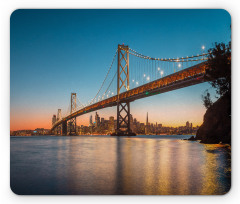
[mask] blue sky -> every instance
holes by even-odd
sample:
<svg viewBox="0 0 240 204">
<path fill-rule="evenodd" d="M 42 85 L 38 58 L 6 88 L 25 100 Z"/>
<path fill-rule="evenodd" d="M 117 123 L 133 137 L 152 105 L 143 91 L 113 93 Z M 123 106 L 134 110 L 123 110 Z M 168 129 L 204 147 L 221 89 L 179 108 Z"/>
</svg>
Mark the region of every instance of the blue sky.
<svg viewBox="0 0 240 204">
<path fill-rule="evenodd" d="M 201 46 L 205 45 L 207 49 L 213 46 L 214 41 L 227 43 L 230 39 L 230 33 L 231 16 L 224 10 L 129 10 L 17 10 L 11 15 L 10 24 L 10 43 L 11 103 L 11 129 L 21 128 L 27 128 L 27 124 L 34 121 L 36 128 L 41 126 L 50 127 L 52 114 L 56 113 L 58 108 L 67 109 L 71 92 L 76 92 L 81 101 L 86 102 L 95 95 L 105 76 L 118 45 L 123 43 L 140 52 L 149 56 L 167 58 L 197 54 L 201 52 Z M 205 89 L 211 87 L 207 83 L 151 97 L 137 101 L 132 104 L 132 114 L 140 117 L 148 111 L 153 121 L 162 121 L 169 125 L 174 119 L 181 122 L 187 119 L 181 117 L 189 108 L 188 120 L 197 121 L 196 117 L 201 121 L 205 110 L 202 105 L 201 96 Z M 172 114 L 168 121 L 163 120 L 169 109 L 169 115 L 172 109 L 180 110 L 177 115 Z M 114 109 L 100 111 L 105 117 L 116 114 Z M 194 110 L 202 110 L 195 114 Z M 25 123 L 21 123 L 21 119 L 25 119 Z M 34 128 L 32 123 L 30 128 Z"/>
</svg>

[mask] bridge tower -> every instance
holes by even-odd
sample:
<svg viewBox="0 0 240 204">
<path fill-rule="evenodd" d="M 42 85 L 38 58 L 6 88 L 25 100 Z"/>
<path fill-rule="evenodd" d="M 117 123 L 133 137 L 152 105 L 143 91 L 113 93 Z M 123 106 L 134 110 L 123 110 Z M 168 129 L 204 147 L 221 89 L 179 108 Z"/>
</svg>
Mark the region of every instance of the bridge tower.
<svg viewBox="0 0 240 204">
<path fill-rule="evenodd" d="M 76 130 L 76 117 L 72 118 L 71 121 L 70 119 L 68 123 L 69 127 L 69 135 L 76 135 L 77 131 Z M 70 112 L 71 114 L 77 110 L 77 104 L 76 102 L 77 98 L 76 93 L 71 93 L 71 108 Z"/>
<path fill-rule="evenodd" d="M 58 109 L 57 116 L 57 121 L 61 120 L 62 119 L 61 110 L 62 109 Z M 57 130 L 57 134 L 60 135 L 62 134 L 62 125 L 60 125 L 56 128 Z"/>
<path fill-rule="evenodd" d="M 128 91 L 129 89 L 129 47 L 124 45 L 118 45 L 118 60 L 117 71 L 118 75 L 117 84 L 117 94 L 118 98 L 117 105 L 117 124 L 116 135 L 120 136 L 121 135 L 132 135 L 133 133 L 131 132 L 130 125 L 130 102 L 128 101 L 120 101 L 119 97 L 120 93 L 121 90 Z"/>
</svg>

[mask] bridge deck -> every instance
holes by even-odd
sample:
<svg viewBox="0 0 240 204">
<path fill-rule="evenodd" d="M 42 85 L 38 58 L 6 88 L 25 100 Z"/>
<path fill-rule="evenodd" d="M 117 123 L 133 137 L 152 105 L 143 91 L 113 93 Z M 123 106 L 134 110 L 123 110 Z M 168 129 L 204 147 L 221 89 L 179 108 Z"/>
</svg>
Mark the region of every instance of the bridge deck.
<svg viewBox="0 0 240 204">
<path fill-rule="evenodd" d="M 197 84 L 204 82 L 204 78 L 205 72 L 207 68 L 206 62 L 204 62 L 199 64 L 183 70 L 167 76 L 148 83 L 130 90 L 122 93 L 119 96 L 119 101 L 132 101 L 143 98 L 162 93 L 167 92 L 185 87 Z M 54 126 L 50 129 L 52 130 L 56 128 L 56 127 L 64 122 L 76 117 L 90 112 L 109 107 L 116 106 L 118 99 L 117 95 L 101 101 L 94 104 L 90 105 L 71 114 L 61 120 L 56 122 Z"/>
</svg>

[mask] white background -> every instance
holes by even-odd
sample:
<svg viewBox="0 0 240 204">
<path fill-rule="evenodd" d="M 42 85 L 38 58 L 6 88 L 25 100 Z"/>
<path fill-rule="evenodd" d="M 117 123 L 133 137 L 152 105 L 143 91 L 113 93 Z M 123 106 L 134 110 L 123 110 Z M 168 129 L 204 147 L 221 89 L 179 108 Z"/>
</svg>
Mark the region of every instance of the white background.
<svg viewBox="0 0 240 204">
<path fill-rule="evenodd" d="M 83 1 L 77 0 L 1 0 L 0 3 L 0 91 L 0 144 L 0 203 L 22 203 L 26 204 L 51 203 L 55 202 L 60 203 L 105 203 L 123 203 L 127 202 L 142 203 L 148 202 L 157 203 L 195 203 L 193 204 L 202 203 L 240 203 L 240 172 L 239 157 L 240 153 L 239 140 L 239 129 L 240 125 L 239 117 L 240 95 L 239 97 L 240 79 L 239 53 L 240 19 L 240 0 L 171 0 L 162 1 L 146 0 L 137 0 L 133 1 L 127 0 L 106 0 L 102 1 L 94 0 Z M 223 196 L 18 196 L 11 192 L 10 187 L 10 155 L 10 139 L 9 135 L 10 127 L 10 34 L 10 16 L 13 11 L 20 8 L 221 8 L 225 9 L 231 14 L 232 20 L 232 77 L 233 90 L 232 99 L 232 184 L 232 188 L 229 193 Z"/>
</svg>

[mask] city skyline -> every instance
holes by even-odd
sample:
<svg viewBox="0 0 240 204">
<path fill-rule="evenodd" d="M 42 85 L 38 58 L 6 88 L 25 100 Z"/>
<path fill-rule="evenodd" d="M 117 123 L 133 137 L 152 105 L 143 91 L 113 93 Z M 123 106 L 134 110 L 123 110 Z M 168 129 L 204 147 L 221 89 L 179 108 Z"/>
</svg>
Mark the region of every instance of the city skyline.
<svg viewBox="0 0 240 204">
<path fill-rule="evenodd" d="M 222 42 L 228 42 L 230 34 L 230 16 L 225 10 L 171 10 L 166 11 L 162 10 L 121 10 L 117 11 L 101 10 L 80 10 L 76 11 L 60 10 L 39 10 L 35 11 L 17 10 L 11 16 L 11 112 L 10 130 L 23 129 L 34 129 L 38 127 L 51 128 L 51 116 L 60 108 L 65 112 L 69 103 L 71 92 L 76 92 L 81 99 L 85 103 L 94 96 L 104 77 L 117 44 L 124 43 L 144 53 L 154 56 L 171 57 L 186 56 L 190 53 L 200 53 L 203 44 L 208 50 L 215 41 Z M 131 103 L 131 113 L 144 122 L 144 112 L 148 112 L 152 117 L 153 123 L 161 118 L 163 124 L 171 126 L 178 126 L 189 120 L 198 125 L 202 123 L 205 110 L 200 97 L 210 86 L 207 82 L 182 89 L 154 96 Z M 116 118 L 116 108 L 108 108 L 98 112 L 106 117 L 112 115 Z M 89 114 L 77 118 L 78 124 L 87 124 Z M 114 21 L 121 21 L 126 27 L 127 33 L 118 29 Z M 194 21 L 199 21 L 199 27 L 191 28 Z M 141 23 L 145 25 L 144 30 Z M 221 20 L 221 24 L 216 23 Z M 218 36 L 214 35 L 217 31 Z M 141 39 L 149 39 L 144 41 Z"/>
<path fill-rule="evenodd" d="M 130 117 L 130 125 L 132 130 L 139 135 L 144 134 L 148 135 L 149 134 L 161 134 L 159 133 L 168 134 L 174 134 L 179 133 L 192 134 L 196 132 L 199 126 L 194 124 L 190 121 L 186 121 L 185 124 L 180 125 L 175 127 L 166 125 L 161 123 L 162 122 L 157 122 L 153 123 L 149 118 L 148 111 L 146 114 L 146 118 L 145 122 L 140 121 L 131 114 Z M 104 134 L 108 134 L 114 132 L 116 128 L 117 122 L 116 118 L 114 116 L 110 116 L 107 118 L 102 117 L 96 110 L 93 114 L 90 114 L 89 121 L 88 125 L 82 125 L 84 124 L 77 125 L 77 134 L 81 135 L 88 134 L 92 135 L 93 134 L 97 134 L 101 135 Z M 10 131 L 11 135 L 27 136 L 34 135 L 47 135 L 51 134 L 50 129 L 46 129 L 41 127 L 34 129 L 26 129 Z M 57 115 L 53 115 L 52 120 L 53 125 L 59 120 Z"/>
<path fill-rule="evenodd" d="M 109 120 L 107 119 L 106 118 L 101 116 L 98 111 L 94 111 L 96 112 L 93 112 L 90 114 L 89 121 L 88 125 L 84 125 L 86 126 L 90 126 L 97 122 L 97 120 L 96 116 L 98 116 L 101 121 L 102 117 L 104 120 Z M 133 119 L 136 119 L 141 123 L 148 124 L 153 124 L 157 123 L 158 124 L 162 124 L 163 126 L 165 125 L 160 122 L 162 121 L 155 122 L 151 122 L 153 121 L 149 120 L 149 115 L 147 111 L 146 115 L 146 119 L 147 120 L 143 121 L 138 120 L 139 119 L 133 116 L 135 115 L 130 114 Z M 110 121 L 110 118 L 113 118 L 115 120 L 117 119 L 113 116 L 110 116 L 108 117 Z M 94 123 L 93 121 L 93 117 L 95 115 L 94 121 L 95 119 Z M 186 122 L 190 122 L 189 121 L 185 121 L 185 123 L 186 125 Z M 85 124 L 81 124 L 79 125 L 83 125 Z M 168 127 L 172 127 L 174 126 L 170 126 Z M 184 124 L 182 125 L 183 127 L 184 125 Z M 194 125 L 197 126 L 199 125 Z"/>
</svg>

